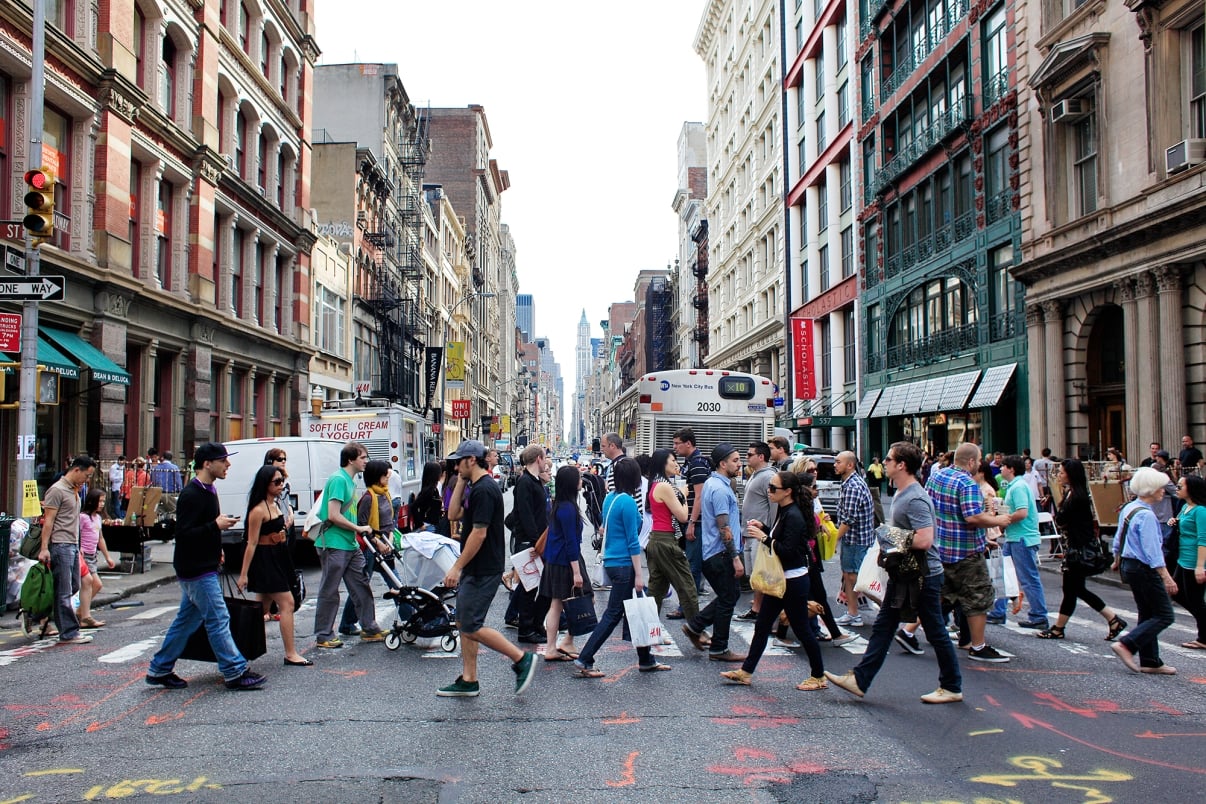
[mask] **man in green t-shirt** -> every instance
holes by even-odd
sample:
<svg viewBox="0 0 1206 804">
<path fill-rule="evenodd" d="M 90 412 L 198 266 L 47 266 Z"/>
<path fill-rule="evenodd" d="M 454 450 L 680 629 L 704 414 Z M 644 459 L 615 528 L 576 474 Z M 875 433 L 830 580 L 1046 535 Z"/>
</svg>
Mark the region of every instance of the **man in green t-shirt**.
<svg viewBox="0 0 1206 804">
<path fill-rule="evenodd" d="M 361 642 L 379 642 L 385 640 L 375 618 L 375 606 L 362 552 L 357 544 L 357 534 L 368 536 L 373 531 L 369 525 L 357 525 L 349 516 L 355 504 L 355 475 L 362 473 L 368 461 L 368 452 L 362 444 L 350 441 L 340 452 L 341 469 L 330 477 L 325 485 L 322 498 L 326 507 L 323 518 L 326 524 L 316 542 L 322 572 L 319 587 L 314 629 L 317 647 L 331 649 L 343 647 L 343 643 L 334 633 L 336 616 L 339 611 L 339 583 L 343 583 L 352 599 L 364 629 L 360 636 Z"/>
<path fill-rule="evenodd" d="M 1002 510 L 1009 515 L 1011 522 L 1004 530 L 1003 554 L 1012 558 L 1020 590 L 1024 594 L 1029 607 L 1029 618 L 1017 624 L 1022 627 L 1044 630 L 1048 627 L 1048 613 L 1038 567 L 1038 550 L 1040 539 L 1037 504 L 1032 490 L 1022 477 L 1026 471 L 1024 459 L 1017 455 L 1008 455 L 1001 462 L 1000 478 L 1006 483 Z M 1006 601 L 998 598 L 988 616 L 988 622 L 1004 623 L 1005 618 Z"/>
</svg>

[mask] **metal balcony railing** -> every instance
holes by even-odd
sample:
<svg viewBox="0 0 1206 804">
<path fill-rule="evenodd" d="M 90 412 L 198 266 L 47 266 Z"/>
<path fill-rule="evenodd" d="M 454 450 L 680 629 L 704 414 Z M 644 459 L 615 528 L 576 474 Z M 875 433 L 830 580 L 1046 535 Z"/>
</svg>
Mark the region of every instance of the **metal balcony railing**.
<svg viewBox="0 0 1206 804">
<path fill-rule="evenodd" d="M 962 126 L 970 118 L 971 100 L 970 96 L 965 96 L 962 100 L 940 114 L 934 122 L 927 128 L 915 133 L 913 139 L 896 154 L 879 172 L 879 189 L 885 188 L 909 167 Z"/>
<path fill-rule="evenodd" d="M 890 368 L 932 363 L 961 351 L 976 348 L 978 340 L 977 327 L 974 323 L 941 331 L 908 343 L 889 347 L 886 356 L 886 367 Z"/>
<path fill-rule="evenodd" d="M 984 108 L 987 109 L 1000 100 L 1008 93 L 1010 86 L 1009 76 L 1010 74 L 1008 68 L 1006 68 L 985 80 L 984 95 Z"/>
<path fill-rule="evenodd" d="M 990 336 L 993 341 L 1010 339 L 1019 335 L 1023 332 L 1023 323 L 1018 311 L 1010 310 L 992 316 L 990 320 Z"/>
<path fill-rule="evenodd" d="M 1011 213 L 1012 209 L 1012 193 L 1009 191 L 1004 191 L 988 198 L 985 205 L 986 211 L 986 222 L 990 224 L 1003 219 Z"/>
<path fill-rule="evenodd" d="M 864 125 L 872 117 L 876 109 L 876 104 L 873 96 L 867 96 L 862 99 L 861 106 L 861 121 Z"/>
<path fill-rule="evenodd" d="M 884 280 L 888 279 L 901 273 L 916 265 L 941 256 L 955 245 L 974 235 L 975 229 L 974 213 L 969 211 L 950 222 L 938 228 L 932 233 L 919 238 L 916 242 L 901 250 L 900 254 L 894 254 L 886 258 L 884 265 Z"/>
<path fill-rule="evenodd" d="M 953 0 L 945 16 L 923 41 L 916 46 L 903 60 L 896 64 L 892 72 L 884 78 L 881 84 L 881 98 L 887 98 L 903 85 L 913 73 L 942 43 L 967 13 L 969 0 Z"/>
</svg>

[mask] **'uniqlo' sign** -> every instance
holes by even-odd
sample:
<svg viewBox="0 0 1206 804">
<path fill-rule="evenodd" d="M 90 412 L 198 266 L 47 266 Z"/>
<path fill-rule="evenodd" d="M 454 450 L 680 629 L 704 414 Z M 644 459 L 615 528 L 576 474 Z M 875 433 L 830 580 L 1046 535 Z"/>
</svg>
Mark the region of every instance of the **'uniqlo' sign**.
<svg viewBox="0 0 1206 804">
<path fill-rule="evenodd" d="M 0 313 L 0 352 L 17 353 L 21 351 L 20 339 L 22 320 L 22 314 Z"/>
<path fill-rule="evenodd" d="M 813 349 L 813 328 L 814 320 L 810 318 L 791 318 L 792 352 L 794 367 L 794 398 L 801 400 L 813 400 L 817 395 Z"/>
<path fill-rule="evenodd" d="M 471 413 L 471 400 L 467 399 L 454 399 L 452 402 L 452 417 L 458 419 L 466 419 L 470 417 Z"/>
</svg>

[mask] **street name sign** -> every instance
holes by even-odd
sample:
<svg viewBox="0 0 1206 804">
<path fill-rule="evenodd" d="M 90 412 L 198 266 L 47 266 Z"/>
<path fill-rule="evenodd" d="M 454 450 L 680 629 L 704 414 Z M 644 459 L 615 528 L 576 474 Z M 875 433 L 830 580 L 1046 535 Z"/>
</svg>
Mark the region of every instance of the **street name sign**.
<svg viewBox="0 0 1206 804">
<path fill-rule="evenodd" d="M 65 294 L 65 276 L 39 276 L 17 280 L 0 280 L 0 299 L 7 300 L 39 301 L 62 300 Z"/>
</svg>

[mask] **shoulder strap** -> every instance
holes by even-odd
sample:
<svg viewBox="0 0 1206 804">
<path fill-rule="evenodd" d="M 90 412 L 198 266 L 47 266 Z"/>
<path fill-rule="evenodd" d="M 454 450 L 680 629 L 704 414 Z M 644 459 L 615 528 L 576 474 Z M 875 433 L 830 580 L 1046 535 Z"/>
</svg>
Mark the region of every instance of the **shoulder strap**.
<svg viewBox="0 0 1206 804">
<path fill-rule="evenodd" d="M 1125 550 L 1126 538 L 1132 518 L 1142 509 L 1138 508 L 1135 508 L 1127 515 L 1121 527 L 1119 551 L 1118 555 L 1120 558 Z"/>
</svg>

